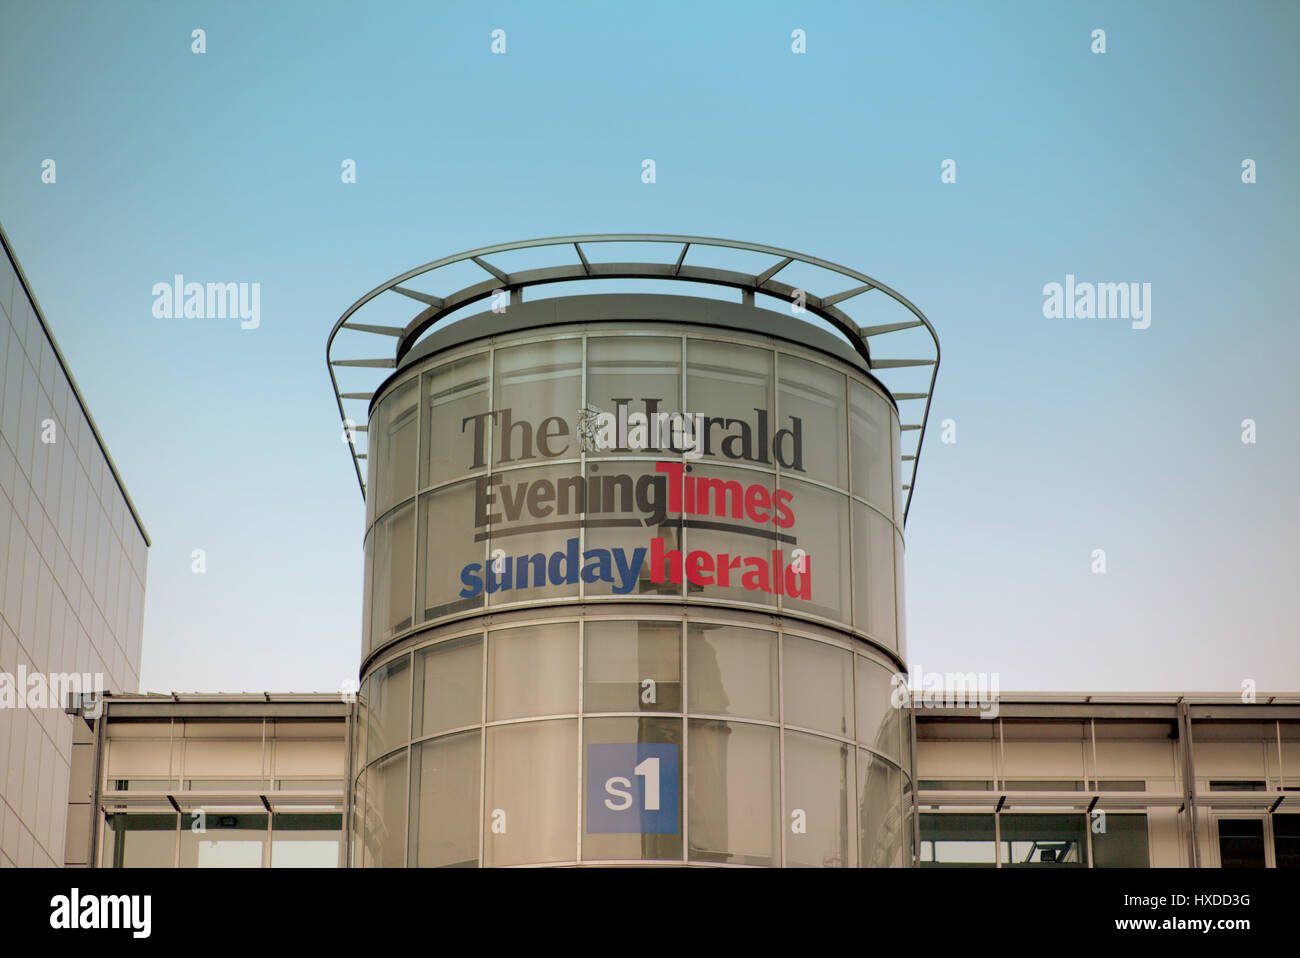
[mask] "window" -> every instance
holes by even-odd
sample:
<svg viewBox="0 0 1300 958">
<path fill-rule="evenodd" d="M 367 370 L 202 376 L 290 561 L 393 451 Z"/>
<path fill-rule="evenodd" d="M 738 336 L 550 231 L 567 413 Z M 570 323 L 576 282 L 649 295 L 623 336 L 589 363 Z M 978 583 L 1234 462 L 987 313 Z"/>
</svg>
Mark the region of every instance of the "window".
<svg viewBox="0 0 1300 958">
<path fill-rule="evenodd" d="M 117 868 L 156 867 L 173 868 L 175 862 L 178 821 L 176 813 L 162 814 L 113 814 L 108 816 L 103 861 L 106 866 Z"/>
<path fill-rule="evenodd" d="M 727 452 L 743 453 L 745 429 L 758 429 L 760 409 L 767 418 L 767 435 L 749 435 L 750 456 L 759 463 L 765 458 L 772 467 L 772 450 L 767 445 L 781 426 L 775 423 L 771 393 L 773 354 L 769 350 L 744 345 L 692 338 L 687 340 L 687 379 L 686 412 L 713 418 L 716 422 L 705 425 L 706 453 L 709 458 L 725 460 L 724 445 L 730 440 Z M 793 456 L 794 445 L 788 440 L 787 456 Z"/>
<path fill-rule="evenodd" d="M 677 622 L 599 621 L 588 622 L 585 633 L 584 712 L 616 711 L 680 711 L 682 704 L 681 666 L 681 628 Z"/>
<path fill-rule="evenodd" d="M 843 621 L 848 621 L 850 605 L 849 549 L 850 545 L 849 500 L 844 494 L 830 491 L 783 475 L 779 483 L 781 489 L 794 494 L 790 506 L 794 515 L 794 525 L 782 531 L 794 536 L 798 546 L 806 551 L 811 585 L 809 598 L 789 594 L 788 588 L 784 603 L 790 609 Z M 796 546 L 789 544 L 784 546 L 788 554 Z"/>
<path fill-rule="evenodd" d="M 853 654 L 848 650 L 810 639 L 787 635 L 784 639 L 784 681 L 785 723 L 847 737 L 854 736 L 853 675 Z"/>
<path fill-rule="evenodd" d="M 479 479 L 455 484 L 421 497 L 418 590 L 417 601 L 422 619 L 427 620 L 482 607 L 485 600 L 484 564 L 488 554 L 482 539 L 476 540 L 476 534 L 486 536 L 486 525 L 476 526 L 476 491 Z M 383 558 L 376 556 L 376 573 Z M 377 573 L 375 581 L 383 581 Z"/>
<path fill-rule="evenodd" d="M 851 453 L 851 481 L 853 494 L 862 497 L 888 514 L 893 508 L 890 423 L 894 413 L 887 400 L 865 384 L 849 379 L 849 407 Z"/>
<path fill-rule="evenodd" d="M 394 389 L 379 403 L 368 433 L 371 454 L 375 456 L 374 483 L 367 491 L 373 502 L 374 515 L 380 515 L 401 500 L 413 495 L 416 486 L 417 424 L 419 381 L 412 379 Z"/>
<path fill-rule="evenodd" d="M 525 717 L 577 712 L 577 662 L 578 640 L 576 623 L 558 623 L 492 631 L 489 635 L 488 654 L 487 713 L 488 721 Z"/>
<path fill-rule="evenodd" d="M 571 435 L 571 425 L 581 405 L 581 339 L 553 339 L 548 341 L 497 349 L 494 356 L 495 372 L 493 407 L 498 413 L 494 425 L 490 463 L 495 467 L 531 461 L 549 456 L 542 447 L 547 442 L 553 453 L 568 444 L 567 456 L 577 457 L 576 438 Z M 545 421 L 556 416 L 562 422 L 548 426 Z M 556 433 L 562 424 L 570 435 Z M 549 441 L 542 434 L 551 435 Z"/>
<path fill-rule="evenodd" d="M 626 335 L 614 337 L 592 337 L 588 339 L 587 365 L 588 369 L 587 404 L 617 417 L 621 401 L 627 414 L 642 413 L 652 418 L 655 413 L 673 413 L 681 411 L 681 340 L 677 338 Z M 667 449 L 671 437 L 663 435 L 659 447 Z M 654 446 L 654 434 L 648 436 L 649 445 Z"/>
<path fill-rule="evenodd" d="M 777 865 L 780 859 L 778 784 L 779 766 L 777 728 L 707 720 L 689 721 L 689 831 L 691 859 L 761 865 Z"/>
<path fill-rule="evenodd" d="M 898 637 L 895 621 L 895 608 L 899 598 L 894 582 L 896 569 L 894 552 L 895 532 L 888 518 L 855 501 L 852 505 L 853 526 L 854 624 L 892 648 L 898 648 Z"/>
<path fill-rule="evenodd" d="M 610 717 L 590 719 L 584 721 L 584 748 L 583 857 L 589 860 L 682 860 L 682 720 L 653 717 Z M 644 746 L 661 746 L 652 753 Z M 659 759 L 648 767 L 646 759 Z M 617 764 L 610 764 L 611 751 Z M 607 808 L 620 814 L 609 815 Z M 602 751 L 600 746 L 614 746 Z"/>
<path fill-rule="evenodd" d="M 1277 868 L 1300 868 L 1300 814 L 1289 813 L 1285 814 L 1273 814 L 1272 821 L 1274 838 L 1275 864 Z"/>
<path fill-rule="evenodd" d="M 853 746 L 798 732 L 785 732 L 785 823 L 790 832 L 787 836 L 786 865 L 796 867 L 853 867 L 857 860 L 857 845 L 854 820 L 856 783 L 855 750 Z"/>
<path fill-rule="evenodd" d="M 482 720 L 482 641 L 477 635 L 438 644 L 416 653 L 415 685 L 413 701 L 412 732 L 415 737 L 422 737 L 478 723 Z"/>
<path fill-rule="evenodd" d="M 428 741 L 413 749 L 411 782 L 410 867 L 461 867 L 478 865 L 479 842 L 481 731 L 475 730 Z"/>
<path fill-rule="evenodd" d="M 919 823 L 921 844 L 920 864 L 924 867 L 948 866 L 953 867 L 991 866 L 996 865 L 995 823 L 993 814 L 921 814 Z"/>
<path fill-rule="evenodd" d="M 411 681 L 408 656 L 403 656 L 393 662 L 377 670 L 366 680 L 368 712 L 370 720 L 367 748 L 367 760 L 371 761 L 408 742 Z"/>
<path fill-rule="evenodd" d="M 689 710 L 696 713 L 729 715 L 775 721 L 778 717 L 779 702 L 777 684 L 777 633 L 733 626 L 688 622 Z"/>
<path fill-rule="evenodd" d="M 372 648 L 377 648 L 397 633 L 411 627 L 413 608 L 412 604 L 415 549 L 415 509 L 413 503 L 408 503 L 379 520 L 374 529 L 375 544 L 374 557 L 372 612 Z"/>
<path fill-rule="evenodd" d="M 790 430 L 785 442 L 784 461 L 795 475 L 828 483 L 842 489 L 847 489 L 847 440 L 845 375 L 820 364 L 781 353 L 778 357 L 780 422 L 773 429 Z"/>
<path fill-rule="evenodd" d="M 484 415 L 489 411 L 488 355 L 483 353 L 441 365 L 424 376 L 425 410 L 423 445 L 422 486 L 435 485 L 486 467 L 491 428 Z"/>
<path fill-rule="evenodd" d="M 1001 814 L 999 822 L 1003 864 L 1007 866 L 1041 866 L 1046 865 L 1087 866 L 1085 835 L 1086 819 L 1083 815 L 1031 814 Z"/>
<path fill-rule="evenodd" d="M 267 840 L 268 815 L 264 814 L 231 814 L 211 812 L 201 816 L 187 813 L 181 817 L 180 866 L 204 868 L 255 868 L 263 866 Z"/>
<path fill-rule="evenodd" d="M 1264 835 L 1264 822 L 1262 818 L 1220 818 L 1218 822 L 1220 863 L 1222 868 L 1262 868 L 1266 866 Z"/>
<path fill-rule="evenodd" d="M 892 758 L 899 759 L 902 738 L 906 736 L 907 728 L 903 711 L 894 705 L 895 686 L 892 672 L 880 664 L 861 656 L 856 656 L 856 703 L 858 740 Z"/>
<path fill-rule="evenodd" d="M 487 762 L 483 828 L 485 848 L 484 863 L 488 866 L 574 860 L 577 851 L 577 723 L 573 719 L 493 726 L 487 730 Z"/>
<path fill-rule="evenodd" d="M 1138 814 L 1120 814 L 1106 813 L 1104 819 L 1104 832 L 1093 831 L 1092 837 L 1093 867 L 1149 867 L 1149 848 L 1147 815 Z"/>
<path fill-rule="evenodd" d="M 342 831 L 342 815 L 337 813 L 322 814 L 276 814 L 272 815 L 271 867 L 338 868 Z"/>
<path fill-rule="evenodd" d="M 903 818 L 901 808 L 901 791 L 902 773 L 898 768 L 865 752 L 860 752 L 858 759 L 859 795 L 859 830 L 860 860 L 863 867 L 897 867 L 902 865 L 903 834 Z"/>
</svg>

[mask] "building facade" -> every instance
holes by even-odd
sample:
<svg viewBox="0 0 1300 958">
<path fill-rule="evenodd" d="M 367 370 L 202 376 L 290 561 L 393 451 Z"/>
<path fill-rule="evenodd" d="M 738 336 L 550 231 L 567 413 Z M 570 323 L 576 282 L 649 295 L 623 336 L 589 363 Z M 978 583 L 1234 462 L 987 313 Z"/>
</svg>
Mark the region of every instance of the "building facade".
<svg viewBox="0 0 1300 958">
<path fill-rule="evenodd" d="M 905 669 L 901 614 L 905 484 L 898 400 L 880 380 L 864 335 L 828 299 L 770 284 L 795 256 L 768 250 L 775 266 L 753 276 L 687 264 L 619 263 L 603 275 L 586 253 L 604 238 L 581 238 L 569 246 L 573 279 L 642 277 L 741 289 L 740 302 L 672 294 L 557 295 L 524 301 L 524 289 L 566 281 L 554 268 L 508 273 L 494 265 L 508 250 L 464 254 L 493 278 L 446 297 L 411 296 L 410 277 L 397 277 L 389 289 L 426 304 L 402 330 L 385 380 L 367 397 L 365 633 L 352 783 L 351 864 L 361 866 L 617 864 L 900 866 L 912 862 L 912 742 L 899 711 L 891 707 L 891 676 Z M 789 313 L 792 302 L 810 310 L 845 337 Z M 481 299 L 497 299 L 493 309 L 443 322 Z M 787 315 L 754 304 L 755 291 L 781 300 Z M 357 328 L 350 312 L 335 330 Z"/>
<path fill-rule="evenodd" d="M 67 696 L 100 689 L 131 691 L 138 689 L 148 537 L 5 234 L 0 230 L 0 549 L 0 865 L 49 866 L 64 862 L 65 825 L 62 813 L 69 786 L 74 729 L 64 712 Z"/>
</svg>

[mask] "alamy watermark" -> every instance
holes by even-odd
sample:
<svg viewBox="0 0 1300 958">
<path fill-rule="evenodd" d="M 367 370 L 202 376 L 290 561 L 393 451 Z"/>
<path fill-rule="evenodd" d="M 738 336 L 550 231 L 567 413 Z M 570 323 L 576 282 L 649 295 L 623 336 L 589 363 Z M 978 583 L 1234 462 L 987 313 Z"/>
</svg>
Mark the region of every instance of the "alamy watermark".
<svg viewBox="0 0 1300 958">
<path fill-rule="evenodd" d="M 1147 329 L 1151 322 L 1151 283 L 1106 283 L 1076 282 L 1074 274 L 1067 274 L 1064 285 L 1054 282 L 1044 284 L 1042 291 L 1044 301 L 1042 309 L 1044 318 L 1089 319 L 1131 319 L 1132 329 Z"/>
<path fill-rule="evenodd" d="M 175 274 L 171 283 L 160 282 L 153 285 L 151 294 L 155 297 L 152 309 L 153 317 L 161 319 L 185 318 L 210 319 L 239 318 L 241 330 L 257 329 L 260 324 L 260 282 L 207 283 L 185 282 L 183 274 Z"/>
<path fill-rule="evenodd" d="M 88 718 L 97 718 L 101 712 L 105 677 L 99 673 L 56 673 L 28 672 L 25 665 L 20 664 L 16 675 L 0 671 L 0 708 L 23 708 L 27 709 L 66 708 L 70 699 L 78 703 L 80 712 Z"/>
<path fill-rule="evenodd" d="M 979 710 L 981 719 L 994 719 L 998 716 L 1000 679 L 998 673 L 925 672 L 918 664 L 910 673 L 895 673 L 891 678 L 891 705 L 895 708 L 971 708 Z"/>
</svg>

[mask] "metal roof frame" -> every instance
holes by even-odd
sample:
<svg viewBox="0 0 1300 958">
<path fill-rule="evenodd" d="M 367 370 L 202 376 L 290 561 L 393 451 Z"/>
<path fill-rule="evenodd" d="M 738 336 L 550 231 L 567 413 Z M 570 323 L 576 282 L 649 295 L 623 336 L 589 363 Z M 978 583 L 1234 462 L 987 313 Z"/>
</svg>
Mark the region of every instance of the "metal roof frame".
<svg viewBox="0 0 1300 958">
<path fill-rule="evenodd" d="M 368 453 L 357 449 L 356 434 L 366 432 L 365 415 L 348 416 L 344 402 L 369 402 L 382 382 L 429 330 L 464 307 L 508 290 L 513 303 L 521 302 L 525 287 L 597 279 L 645 279 L 709 284 L 741 290 L 743 303 L 753 304 L 755 293 L 791 302 L 802 291 L 805 309 L 838 329 L 875 375 L 883 370 L 929 366 L 929 380 L 923 392 L 890 391 L 895 401 L 925 401 L 918 421 L 900 423 L 904 440 L 915 432 L 916 446 L 900 453 L 904 465 L 911 463 L 911 473 L 904 472 L 904 523 L 910 506 L 940 358 L 939 337 L 928 319 L 914 304 L 886 285 L 859 271 L 781 248 L 717 238 L 653 234 L 593 234 L 544 238 L 489 246 L 435 260 L 394 277 L 353 302 L 334 325 L 327 340 L 326 359 L 340 417 L 361 492 L 365 496 L 365 478 L 361 463 Z M 876 290 L 906 309 L 913 317 L 901 322 L 868 326 L 858 324 L 839 304 Z M 933 358 L 875 358 L 867 342 L 902 330 L 925 328 L 933 344 Z M 468 261 L 489 277 L 442 297 L 406 287 L 407 282 Z M 591 248 L 610 243 L 662 244 L 680 247 L 673 262 L 604 262 L 590 257 Z M 404 327 L 351 322 L 358 310 L 385 294 L 396 294 L 421 305 Z M 757 274 L 685 262 L 689 253 L 708 249 L 744 251 L 773 257 L 773 262 Z M 573 262 L 508 273 L 486 259 L 501 253 L 555 246 Z M 848 282 L 812 292 L 777 281 L 776 275 L 794 263 L 835 273 Z M 336 370 L 347 367 L 376 370 L 373 386 L 368 392 L 342 392 Z M 335 359 L 335 338 L 344 330 L 365 334 L 371 355 Z"/>
</svg>

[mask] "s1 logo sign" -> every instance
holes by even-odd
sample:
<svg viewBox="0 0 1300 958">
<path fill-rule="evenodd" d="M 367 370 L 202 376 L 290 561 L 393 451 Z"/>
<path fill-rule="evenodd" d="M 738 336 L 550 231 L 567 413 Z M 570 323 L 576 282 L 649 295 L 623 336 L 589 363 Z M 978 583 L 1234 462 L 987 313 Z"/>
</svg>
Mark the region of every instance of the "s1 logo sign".
<svg viewBox="0 0 1300 958">
<path fill-rule="evenodd" d="M 675 834 L 679 832 L 679 747 L 674 744 L 592 744 L 587 746 L 587 833 Z"/>
</svg>

